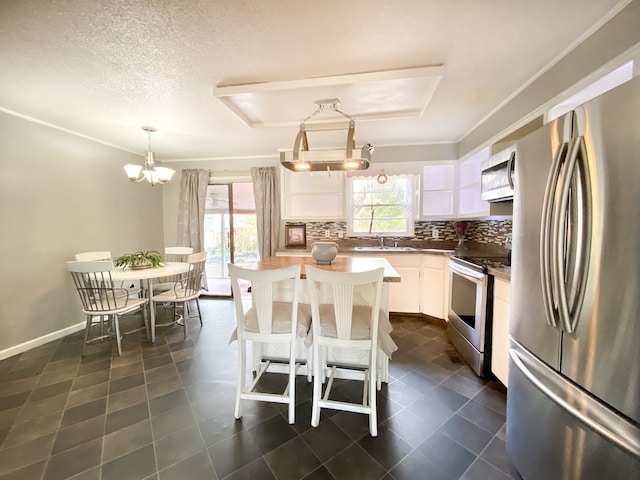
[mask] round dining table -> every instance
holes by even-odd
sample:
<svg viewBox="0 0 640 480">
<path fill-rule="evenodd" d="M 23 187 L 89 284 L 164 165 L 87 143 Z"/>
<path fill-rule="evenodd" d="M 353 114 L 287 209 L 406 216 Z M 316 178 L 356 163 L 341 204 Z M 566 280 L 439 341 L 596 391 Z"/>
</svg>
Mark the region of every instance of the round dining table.
<svg viewBox="0 0 640 480">
<path fill-rule="evenodd" d="M 187 272 L 190 267 L 189 263 L 179 262 L 166 262 L 161 265 L 163 266 L 140 269 L 133 269 L 128 267 L 115 269 L 111 272 L 113 281 L 120 281 L 126 283 L 132 281 L 146 281 L 146 291 L 148 292 L 151 338 L 151 342 L 155 343 L 155 306 L 153 300 L 153 280 L 159 278 L 169 277 Z"/>
</svg>

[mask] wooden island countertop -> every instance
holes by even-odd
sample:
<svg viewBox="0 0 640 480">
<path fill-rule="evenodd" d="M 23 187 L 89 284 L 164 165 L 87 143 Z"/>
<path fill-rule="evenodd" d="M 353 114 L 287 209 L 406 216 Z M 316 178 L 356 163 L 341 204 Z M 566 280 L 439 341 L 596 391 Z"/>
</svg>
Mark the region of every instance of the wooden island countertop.
<svg viewBox="0 0 640 480">
<path fill-rule="evenodd" d="M 305 273 L 305 267 L 308 265 L 324 270 L 338 272 L 360 272 L 382 267 L 384 268 L 384 282 L 401 282 L 401 277 L 386 259 L 379 257 L 347 256 L 338 256 L 332 261 L 331 265 L 317 265 L 312 257 L 308 256 L 272 256 L 254 263 L 241 265 L 244 268 L 259 270 L 266 270 L 280 268 L 298 264 L 301 264 L 301 278 L 306 278 Z"/>
</svg>

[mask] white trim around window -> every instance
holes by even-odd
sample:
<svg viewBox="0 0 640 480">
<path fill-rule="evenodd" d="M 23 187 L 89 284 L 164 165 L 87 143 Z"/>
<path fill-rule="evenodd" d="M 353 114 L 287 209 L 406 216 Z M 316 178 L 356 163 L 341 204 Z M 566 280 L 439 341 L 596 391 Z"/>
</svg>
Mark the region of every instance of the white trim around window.
<svg viewBox="0 0 640 480">
<path fill-rule="evenodd" d="M 414 236 L 414 222 L 418 209 L 419 176 L 411 174 L 407 175 L 388 175 L 386 183 L 380 184 L 375 176 L 369 177 L 357 176 L 349 178 L 348 185 L 347 208 L 347 235 L 352 236 L 368 236 L 372 235 L 389 236 Z"/>
</svg>

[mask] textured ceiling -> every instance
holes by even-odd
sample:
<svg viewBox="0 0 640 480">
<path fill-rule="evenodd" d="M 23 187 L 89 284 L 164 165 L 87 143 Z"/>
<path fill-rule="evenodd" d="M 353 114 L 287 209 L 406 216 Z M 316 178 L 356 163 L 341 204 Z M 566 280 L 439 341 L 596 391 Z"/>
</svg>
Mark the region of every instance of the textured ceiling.
<svg viewBox="0 0 640 480">
<path fill-rule="evenodd" d="M 82 0 L 0 1 L 0 107 L 142 154 L 146 147 L 146 136 L 138 127 L 151 124 L 159 130 L 151 139 L 159 160 L 276 155 L 278 149 L 291 148 L 298 127 L 250 128 L 214 96 L 214 87 L 295 80 L 443 64 L 442 80 L 421 117 L 362 121 L 356 124 L 356 143 L 380 145 L 423 144 L 456 142 L 618 5 L 620 0 L 481 0 L 325 0 L 319 3 L 296 0 L 203 0 L 199 1 L 105 0 L 90 2 Z M 284 109 L 300 115 L 300 120 L 312 112 L 316 106 L 291 104 L 285 94 L 280 98 Z M 323 137 L 321 146 L 334 147 L 343 143 L 342 132 Z M 340 107 L 348 113 L 348 103 Z"/>
</svg>

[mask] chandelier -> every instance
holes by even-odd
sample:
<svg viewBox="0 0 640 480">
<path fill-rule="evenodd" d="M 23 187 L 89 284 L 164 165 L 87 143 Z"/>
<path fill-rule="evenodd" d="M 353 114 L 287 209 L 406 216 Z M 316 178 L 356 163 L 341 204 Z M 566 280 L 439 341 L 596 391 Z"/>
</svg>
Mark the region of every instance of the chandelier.
<svg viewBox="0 0 640 480">
<path fill-rule="evenodd" d="M 163 167 L 156 167 L 154 161 L 154 152 L 151 151 L 150 141 L 151 133 L 157 131 L 154 127 L 148 126 L 143 126 L 140 128 L 148 133 L 148 146 L 146 154 L 146 160 L 144 166 L 132 164 L 125 165 L 124 168 L 127 174 L 129 181 L 137 183 L 145 179 L 153 186 L 156 184 L 167 184 L 171 179 L 175 171 L 169 168 Z"/>
<path fill-rule="evenodd" d="M 300 129 L 295 139 L 291 158 L 287 158 L 286 152 L 281 152 L 281 164 L 292 171 L 351 170 L 365 170 L 369 167 L 374 147 L 367 142 L 358 153 L 355 146 L 355 119 L 339 109 L 340 103 L 338 99 L 316 100 L 317 110 L 300 122 Z M 344 122 L 335 123 L 322 123 L 307 125 L 309 120 L 324 111 L 328 107 L 332 111 L 341 115 L 348 120 L 346 145 L 344 150 L 322 150 L 310 152 L 307 135 L 307 131 L 319 131 L 338 130 L 345 127 Z"/>
</svg>

